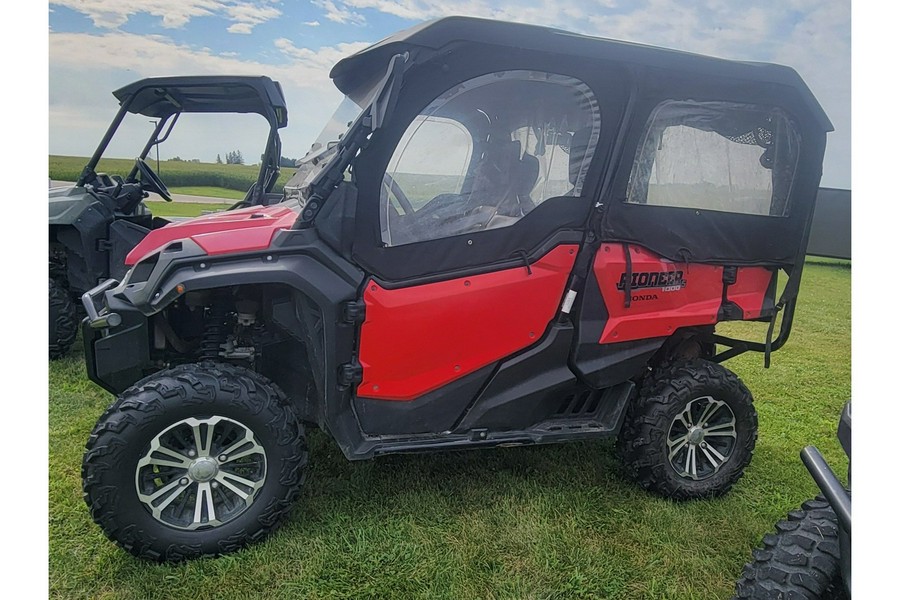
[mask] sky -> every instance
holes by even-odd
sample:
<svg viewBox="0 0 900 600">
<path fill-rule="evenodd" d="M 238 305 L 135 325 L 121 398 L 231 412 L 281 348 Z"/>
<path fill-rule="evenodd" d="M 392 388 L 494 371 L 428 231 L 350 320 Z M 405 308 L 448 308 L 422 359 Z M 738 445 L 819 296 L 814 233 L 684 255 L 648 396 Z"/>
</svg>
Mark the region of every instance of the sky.
<svg viewBox="0 0 900 600">
<path fill-rule="evenodd" d="M 49 4 L 49 153 L 89 156 L 118 108 L 112 90 L 146 76 L 202 74 L 267 75 L 282 83 L 289 109 L 289 127 L 282 131 L 283 156 L 303 156 L 341 99 L 327 75 L 335 62 L 397 31 L 428 19 L 458 14 L 553 26 L 589 35 L 638 42 L 733 59 L 783 63 L 796 69 L 806 81 L 835 125 L 835 132 L 829 134 L 822 185 L 850 188 L 850 119 L 850 2 L 846 0 L 679 0 L 465 0 L 456 3 L 434 0 L 143 0 L 139 4 L 117 0 L 51 0 Z M 209 161 L 236 148 L 252 163 L 262 153 L 267 124 L 257 116 L 197 117 L 182 120 L 160 152 L 162 160 L 176 156 Z M 129 118 L 107 155 L 131 158 L 137 155 L 152 126 L 144 117 Z"/>
</svg>

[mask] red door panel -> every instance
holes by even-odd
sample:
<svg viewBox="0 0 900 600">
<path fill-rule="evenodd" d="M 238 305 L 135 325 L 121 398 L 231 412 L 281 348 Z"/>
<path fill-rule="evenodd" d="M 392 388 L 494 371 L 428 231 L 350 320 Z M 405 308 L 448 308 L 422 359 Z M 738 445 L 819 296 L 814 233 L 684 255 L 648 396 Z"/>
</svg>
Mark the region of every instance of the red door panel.
<svg viewBox="0 0 900 600">
<path fill-rule="evenodd" d="M 600 343 L 622 342 L 670 335 L 679 327 L 715 324 L 721 303 L 723 267 L 710 265 L 674 263 L 640 247 L 630 245 L 632 282 L 631 291 L 632 300 L 630 308 L 626 308 L 623 282 L 626 271 L 625 252 L 623 244 L 602 244 L 595 258 L 594 272 L 610 317 L 601 335 Z"/>
<path fill-rule="evenodd" d="M 742 267 L 737 269 L 737 277 L 735 283 L 729 286 L 727 296 L 728 300 L 732 301 L 742 309 L 744 320 L 759 318 L 762 314 L 762 309 L 766 294 L 773 276 L 773 272 L 765 267 Z"/>
<path fill-rule="evenodd" d="M 661 257 L 641 247 L 630 245 L 631 261 L 631 307 L 625 308 L 624 281 L 626 271 L 625 250 L 623 244 L 602 244 L 592 266 L 610 317 L 601 335 L 599 343 L 610 343 L 668 336 L 681 327 L 716 324 L 722 300 L 723 284 L 723 267 L 713 265 L 676 263 Z M 737 282 L 728 288 L 728 298 L 743 308 L 745 320 L 759 316 L 772 273 L 763 267 L 743 267 L 738 269 Z"/>
<path fill-rule="evenodd" d="M 405 401 L 414 399 L 536 343 L 559 308 L 566 282 L 573 266 L 577 245 L 559 245 L 532 264 L 530 276 L 525 265 L 495 272 L 399 289 L 386 289 L 371 281 L 367 284 L 363 297 L 366 305 L 366 320 L 362 326 L 359 359 L 363 367 L 363 380 L 357 392 L 360 397 Z"/>
</svg>

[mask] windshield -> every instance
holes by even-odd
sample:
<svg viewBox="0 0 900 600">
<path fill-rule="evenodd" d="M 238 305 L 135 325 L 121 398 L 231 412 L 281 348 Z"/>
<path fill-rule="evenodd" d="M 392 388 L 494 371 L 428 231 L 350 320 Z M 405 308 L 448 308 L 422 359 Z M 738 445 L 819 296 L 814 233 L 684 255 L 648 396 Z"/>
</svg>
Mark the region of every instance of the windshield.
<svg viewBox="0 0 900 600">
<path fill-rule="evenodd" d="M 346 95 L 330 119 L 326 123 L 323 129 L 304 157 L 298 161 L 298 170 L 284 186 L 286 198 L 292 198 L 299 197 L 301 192 L 325 166 L 336 151 L 337 145 L 349 127 L 362 111 L 363 107 Z M 362 98 L 363 106 L 367 105 L 366 98 Z"/>
</svg>

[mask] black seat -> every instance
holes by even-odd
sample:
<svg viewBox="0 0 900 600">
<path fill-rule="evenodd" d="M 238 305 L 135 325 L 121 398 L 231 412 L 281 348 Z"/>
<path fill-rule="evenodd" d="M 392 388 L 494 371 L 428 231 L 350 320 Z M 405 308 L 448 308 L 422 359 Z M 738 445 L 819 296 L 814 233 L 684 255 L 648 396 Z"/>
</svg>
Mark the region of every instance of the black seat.
<svg viewBox="0 0 900 600">
<path fill-rule="evenodd" d="M 513 175 L 513 190 L 516 196 L 519 216 L 523 216 L 535 208 L 535 205 L 531 197 L 531 193 L 537 181 L 540 174 L 540 162 L 535 156 L 525 153 L 521 158 L 514 166 L 515 172 Z"/>
</svg>

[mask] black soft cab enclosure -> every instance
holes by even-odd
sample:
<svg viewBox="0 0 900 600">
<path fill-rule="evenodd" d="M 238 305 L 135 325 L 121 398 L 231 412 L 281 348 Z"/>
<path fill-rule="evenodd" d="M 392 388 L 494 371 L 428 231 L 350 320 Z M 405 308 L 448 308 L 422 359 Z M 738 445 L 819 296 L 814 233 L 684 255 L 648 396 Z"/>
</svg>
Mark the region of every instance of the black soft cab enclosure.
<svg viewBox="0 0 900 600">
<path fill-rule="evenodd" d="M 336 86 L 361 108 L 369 102 L 392 57 L 406 53 L 410 64 L 388 126 L 377 132 L 355 166 L 360 211 L 353 243 L 354 259 L 384 279 L 402 281 L 494 262 L 519 250 L 530 252 L 562 229 L 581 230 L 587 220 L 596 247 L 601 243 L 638 245 L 679 264 L 703 263 L 727 268 L 761 266 L 788 274 L 788 284 L 779 302 L 767 302 L 759 318 L 768 320 L 784 309 L 779 335 L 765 343 L 717 338 L 733 354 L 750 349 L 767 353 L 781 346 L 789 335 L 821 170 L 827 132 L 834 128 L 810 90 L 793 68 L 774 64 L 733 61 L 636 44 L 595 38 L 547 28 L 453 16 L 402 31 L 338 63 L 330 74 Z M 397 187 L 398 142 L 405 143 L 407 156 L 420 149 L 407 141 L 410 121 L 461 118 L 464 110 L 485 116 L 463 122 L 473 139 L 473 151 L 485 157 L 479 169 L 472 169 L 460 191 L 470 200 L 486 167 L 496 168 L 502 147 L 490 137 L 516 140 L 517 129 L 528 127 L 545 143 L 555 130 L 561 149 L 570 153 L 571 179 L 508 229 L 498 228 L 496 216 L 473 248 L 464 236 L 431 234 L 421 241 L 390 206 L 368 195 Z M 515 167 L 504 169 L 515 179 L 533 182 L 526 160 L 547 163 L 547 145 L 530 150 L 522 137 Z M 555 101 L 529 81 L 538 75 L 558 90 L 566 87 L 578 106 L 565 113 L 556 101 L 556 122 L 546 117 Z M 443 135 L 445 161 L 452 160 L 452 136 Z M 582 157 L 591 165 L 579 174 Z M 541 171 L 538 183 L 553 177 Z M 465 95 L 459 91 L 484 86 Z M 543 114 L 531 107 L 538 102 Z"/>
</svg>

